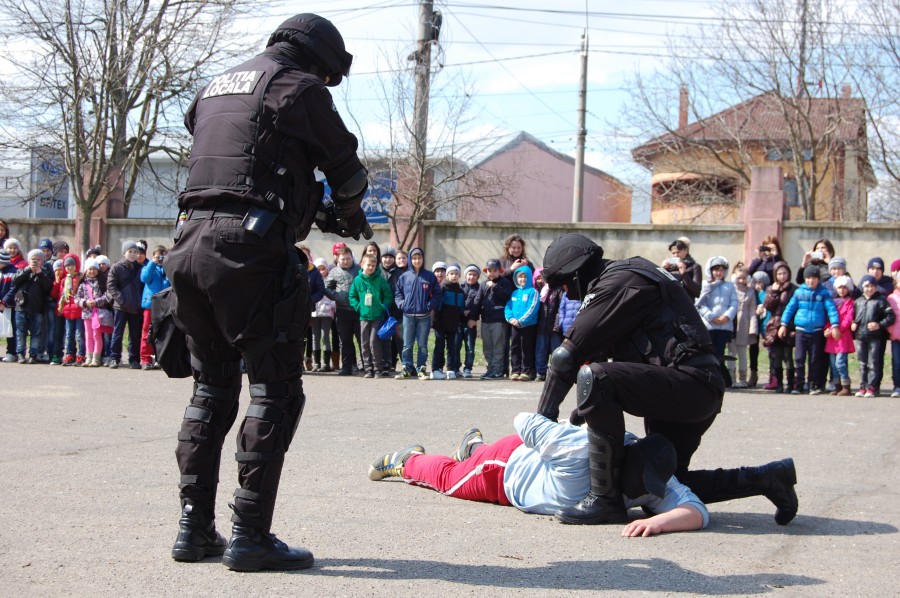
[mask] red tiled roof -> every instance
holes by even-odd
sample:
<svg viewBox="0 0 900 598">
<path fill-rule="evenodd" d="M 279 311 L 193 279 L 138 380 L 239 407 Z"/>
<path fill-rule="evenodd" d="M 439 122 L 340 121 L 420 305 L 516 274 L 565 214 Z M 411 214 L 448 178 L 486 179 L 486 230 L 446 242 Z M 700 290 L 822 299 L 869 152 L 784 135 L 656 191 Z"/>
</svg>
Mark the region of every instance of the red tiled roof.
<svg viewBox="0 0 900 598">
<path fill-rule="evenodd" d="M 696 122 L 689 124 L 673 133 L 667 133 L 651 140 L 634 149 L 633 153 L 636 157 L 651 154 L 661 146 L 676 144 L 685 138 L 703 142 L 722 142 L 731 145 L 737 138 L 743 143 L 755 141 L 764 142 L 787 142 L 790 138 L 788 123 L 784 113 L 784 99 L 773 93 L 765 93 Z M 865 100 L 858 98 L 797 98 L 797 108 L 787 107 L 798 111 L 798 116 L 808 115 L 815 136 L 820 136 L 830 127 L 836 127 L 834 134 L 837 141 L 854 141 L 865 137 Z M 805 137 L 809 137 L 805 130 L 800 133 Z"/>
</svg>

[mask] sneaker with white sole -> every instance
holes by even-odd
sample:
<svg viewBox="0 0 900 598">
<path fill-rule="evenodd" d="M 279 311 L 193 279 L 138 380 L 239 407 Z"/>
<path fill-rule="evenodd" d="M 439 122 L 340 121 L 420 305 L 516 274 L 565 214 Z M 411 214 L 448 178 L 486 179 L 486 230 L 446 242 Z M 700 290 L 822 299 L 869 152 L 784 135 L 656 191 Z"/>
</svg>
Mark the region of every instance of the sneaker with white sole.
<svg viewBox="0 0 900 598">
<path fill-rule="evenodd" d="M 454 461 L 461 462 L 471 457 L 475 449 L 476 449 L 484 443 L 482 432 L 477 428 L 472 428 L 466 432 L 460 444 L 454 452 L 450 456 Z"/>
<path fill-rule="evenodd" d="M 426 371 L 425 366 L 422 366 L 418 368 L 417 373 L 418 379 L 422 380 L 426 380 L 430 379 Z"/>
<path fill-rule="evenodd" d="M 900 388 L 894 388 L 890 396 L 892 398 L 900 398 Z"/>
<path fill-rule="evenodd" d="M 442 370 L 440 369 L 436 369 L 432 371 L 431 375 L 431 379 L 434 380 L 442 380 L 446 378 L 446 377 Z"/>
<path fill-rule="evenodd" d="M 463 372 L 463 377 L 467 379 L 473 378 L 471 369 L 464 369 Z"/>
<path fill-rule="evenodd" d="M 866 387 L 860 387 L 860 389 L 856 392 L 854 396 L 857 397 L 861 397 L 859 398 L 865 397 L 866 391 Z"/>
<path fill-rule="evenodd" d="M 878 396 L 878 394 L 874 387 L 870 386 L 866 390 L 864 397 L 867 398 L 873 398 Z"/>
<path fill-rule="evenodd" d="M 446 379 L 450 380 L 454 380 L 457 379 L 457 375 L 455 371 L 449 370 L 446 374 Z"/>
<path fill-rule="evenodd" d="M 425 449 L 420 445 L 412 445 L 392 453 L 388 453 L 377 459 L 371 464 L 368 470 L 368 476 L 371 481 L 378 481 L 390 477 L 402 477 L 404 467 L 406 462 L 412 455 L 425 453 Z"/>
</svg>

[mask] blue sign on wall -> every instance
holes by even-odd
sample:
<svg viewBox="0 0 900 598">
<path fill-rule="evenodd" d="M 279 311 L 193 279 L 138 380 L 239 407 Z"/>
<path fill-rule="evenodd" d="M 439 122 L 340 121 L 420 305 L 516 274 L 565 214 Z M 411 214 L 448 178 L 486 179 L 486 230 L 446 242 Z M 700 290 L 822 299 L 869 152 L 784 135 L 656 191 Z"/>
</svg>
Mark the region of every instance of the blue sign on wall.
<svg viewBox="0 0 900 598">
<path fill-rule="evenodd" d="M 362 201 L 362 207 L 369 223 L 388 223 L 389 206 L 393 192 L 396 188 L 396 182 L 389 173 L 375 173 L 370 176 L 369 187 Z M 325 198 L 331 198 L 331 189 L 326 179 L 322 179 L 325 186 Z"/>
</svg>

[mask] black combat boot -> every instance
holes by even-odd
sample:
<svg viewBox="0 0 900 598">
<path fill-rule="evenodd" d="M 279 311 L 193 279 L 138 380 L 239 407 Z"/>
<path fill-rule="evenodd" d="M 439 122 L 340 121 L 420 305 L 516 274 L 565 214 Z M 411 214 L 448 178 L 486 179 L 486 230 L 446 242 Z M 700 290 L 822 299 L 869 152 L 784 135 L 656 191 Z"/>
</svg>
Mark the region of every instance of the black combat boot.
<svg viewBox="0 0 900 598">
<path fill-rule="evenodd" d="M 179 520 L 179 529 L 177 538 L 172 550 L 172 558 L 177 561 L 196 562 L 201 560 L 208 556 L 221 556 L 226 549 L 226 542 L 222 535 L 216 531 L 211 509 L 203 509 L 196 505 L 189 499 L 182 499 L 182 514 Z"/>
<path fill-rule="evenodd" d="M 615 448 L 610 438 L 599 435 L 588 427 L 589 449 L 589 461 L 591 472 L 591 491 L 579 504 L 558 511 L 555 516 L 561 523 L 588 525 L 612 523 L 624 523 L 628 521 L 627 511 L 624 505 L 620 482 L 620 471 L 623 454 L 623 447 L 621 442 Z"/>
<path fill-rule="evenodd" d="M 314 563 L 314 558 L 311 552 L 304 548 L 292 548 L 288 546 L 274 535 L 261 529 L 237 524 L 233 525 L 232 536 L 224 553 L 222 561 L 229 569 L 244 572 L 254 572 L 262 570 L 296 570 L 310 568 Z"/>
<path fill-rule="evenodd" d="M 788 458 L 757 467 L 745 467 L 740 469 L 739 483 L 743 482 L 771 501 L 776 507 L 776 512 L 774 518 L 777 524 L 786 525 L 792 521 L 798 512 L 798 499 L 794 487 L 796 483 L 796 472 L 793 459 Z"/>
</svg>

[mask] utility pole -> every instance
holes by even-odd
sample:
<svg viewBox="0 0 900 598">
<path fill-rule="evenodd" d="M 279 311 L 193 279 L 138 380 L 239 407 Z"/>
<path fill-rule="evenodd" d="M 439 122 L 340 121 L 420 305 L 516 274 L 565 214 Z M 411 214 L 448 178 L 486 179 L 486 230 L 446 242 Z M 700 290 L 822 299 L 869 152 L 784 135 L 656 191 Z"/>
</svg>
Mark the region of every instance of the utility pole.
<svg viewBox="0 0 900 598">
<path fill-rule="evenodd" d="M 421 0 L 419 7 L 419 18 L 416 50 L 409 58 L 415 61 L 415 88 L 414 123 L 414 135 L 412 153 L 416 168 L 424 172 L 427 144 L 428 112 L 429 105 L 432 28 L 434 17 L 433 0 Z"/>
<path fill-rule="evenodd" d="M 586 96 L 587 76 L 588 46 L 587 29 L 581 37 L 581 66 L 579 90 L 578 126 L 575 162 L 574 185 L 573 197 L 572 218 L 573 223 L 581 222 L 583 218 L 584 174 L 584 157 L 586 137 Z"/>
</svg>

